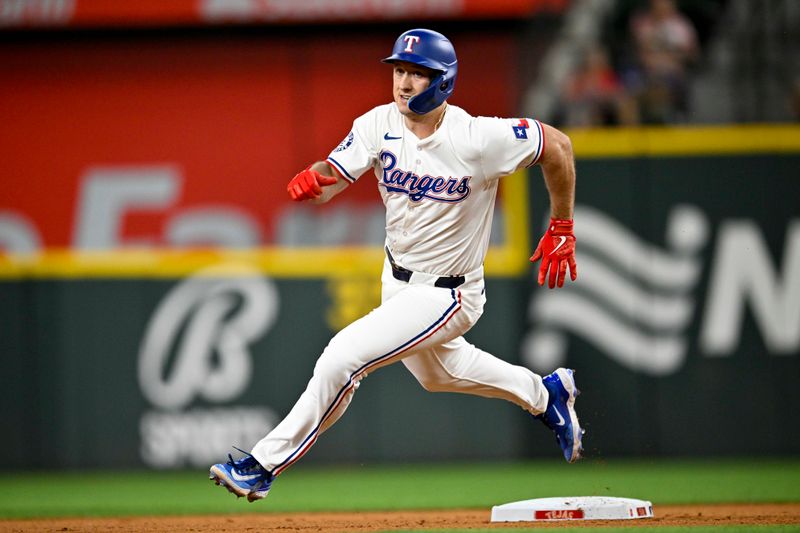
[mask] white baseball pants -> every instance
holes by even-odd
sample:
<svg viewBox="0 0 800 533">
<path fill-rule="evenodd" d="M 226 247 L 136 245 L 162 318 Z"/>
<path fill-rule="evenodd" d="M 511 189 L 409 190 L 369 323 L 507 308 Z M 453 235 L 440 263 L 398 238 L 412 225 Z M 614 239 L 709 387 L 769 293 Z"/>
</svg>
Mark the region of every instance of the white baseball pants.
<svg viewBox="0 0 800 533">
<path fill-rule="evenodd" d="M 382 274 L 382 304 L 365 316 L 349 325 L 333 337 L 318 360 L 307 387 L 289 413 L 271 432 L 254 446 L 251 454 L 276 477 L 306 453 L 320 435 L 344 413 L 361 379 L 378 368 L 401 360 L 426 390 L 438 392 L 457 392 L 507 400 L 536 415 L 546 410 L 548 395 L 540 377 L 527 369 L 501 360 L 467 342 L 462 335 L 475 324 L 482 313 L 485 300 L 482 268 L 467 274 L 465 283 L 454 289 L 434 287 L 437 277 L 415 272 L 408 283 L 394 278 L 387 259 Z"/>
</svg>

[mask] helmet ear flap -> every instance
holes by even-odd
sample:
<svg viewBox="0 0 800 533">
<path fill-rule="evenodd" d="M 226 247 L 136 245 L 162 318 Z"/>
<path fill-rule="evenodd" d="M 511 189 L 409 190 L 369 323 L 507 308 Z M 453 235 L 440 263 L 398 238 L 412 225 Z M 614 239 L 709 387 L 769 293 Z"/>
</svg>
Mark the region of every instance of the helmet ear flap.
<svg viewBox="0 0 800 533">
<path fill-rule="evenodd" d="M 417 114 L 424 114 L 429 112 L 441 105 L 452 93 L 454 88 L 456 72 L 454 68 L 453 72 L 444 73 L 432 81 L 429 87 L 409 100 L 408 106 L 411 111 Z"/>
</svg>

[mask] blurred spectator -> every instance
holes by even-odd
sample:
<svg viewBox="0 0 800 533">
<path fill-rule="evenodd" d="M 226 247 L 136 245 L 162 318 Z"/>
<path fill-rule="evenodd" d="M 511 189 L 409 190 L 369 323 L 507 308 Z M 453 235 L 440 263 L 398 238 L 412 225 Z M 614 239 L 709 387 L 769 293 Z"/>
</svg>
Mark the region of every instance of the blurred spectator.
<svg viewBox="0 0 800 533">
<path fill-rule="evenodd" d="M 696 30 L 691 21 L 678 10 L 674 0 L 649 0 L 647 9 L 636 14 L 631 18 L 630 29 L 635 48 L 638 70 L 632 84 L 638 99 L 642 121 L 646 123 L 666 123 L 686 121 L 688 112 L 688 67 L 697 58 L 698 48 Z"/>
<path fill-rule="evenodd" d="M 636 123 L 635 102 L 630 98 L 610 64 L 607 49 L 600 47 L 587 50 L 583 63 L 569 81 L 563 101 L 563 122 L 569 127 L 626 125 Z"/>
</svg>

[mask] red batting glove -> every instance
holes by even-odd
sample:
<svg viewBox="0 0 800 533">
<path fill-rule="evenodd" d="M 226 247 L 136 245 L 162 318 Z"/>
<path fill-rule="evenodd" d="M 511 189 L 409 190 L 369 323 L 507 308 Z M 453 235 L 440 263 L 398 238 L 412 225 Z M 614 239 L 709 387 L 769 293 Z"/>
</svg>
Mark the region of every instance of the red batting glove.
<svg viewBox="0 0 800 533">
<path fill-rule="evenodd" d="M 548 228 L 529 261 L 534 262 L 541 258 L 542 260 L 538 277 L 538 284 L 543 285 L 549 268 L 549 288 L 562 287 L 565 281 L 567 265 L 570 270 L 570 276 L 573 281 L 577 278 L 577 268 L 575 260 L 575 237 L 573 233 L 573 220 L 551 219 Z"/>
<path fill-rule="evenodd" d="M 287 185 L 287 190 L 292 200 L 297 201 L 301 201 L 318 198 L 322 193 L 322 187 L 332 185 L 338 181 L 336 177 L 325 176 L 314 170 L 310 166 L 296 175 Z"/>
</svg>

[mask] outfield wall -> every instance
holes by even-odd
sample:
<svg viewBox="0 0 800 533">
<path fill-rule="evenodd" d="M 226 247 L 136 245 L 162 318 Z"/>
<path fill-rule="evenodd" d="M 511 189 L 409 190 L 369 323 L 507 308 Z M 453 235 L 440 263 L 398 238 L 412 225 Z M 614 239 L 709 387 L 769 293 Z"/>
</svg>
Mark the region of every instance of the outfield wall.
<svg viewBox="0 0 800 533">
<path fill-rule="evenodd" d="M 590 377 L 583 399 L 592 448 L 602 452 L 646 454 L 789 454 L 798 452 L 796 429 L 785 424 L 800 407 L 797 379 L 800 375 L 800 159 L 797 149 L 800 133 L 797 128 L 761 128 L 754 126 L 725 129 L 620 130 L 598 137 L 591 133 L 577 133 L 579 186 L 576 214 L 580 279 L 569 291 L 533 293 L 528 308 L 529 325 L 522 343 L 522 359 L 540 370 L 563 362 L 574 366 Z M 532 194 L 532 212 L 543 211 L 542 194 Z"/>
<path fill-rule="evenodd" d="M 579 180 L 576 216 L 580 281 L 556 292 L 538 288 L 514 244 L 493 249 L 497 272 L 489 278 L 487 311 L 468 339 L 505 359 L 544 373 L 561 364 L 577 368 L 589 455 L 795 454 L 800 450 L 793 418 L 800 407 L 797 379 L 800 374 L 800 191 L 796 128 L 767 128 L 759 133 L 772 136 L 772 149 L 738 146 L 756 130 L 736 128 L 723 130 L 639 131 L 633 139 L 653 141 L 607 157 L 589 151 L 614 136 L 575 132 Z M 0 265 L 1 347 L 9 379 L 2 391 L 3 420 L 11 430 L 0 446 L 5 467 L 64 466 L 147 466 L 157 468 L 201 466 L 221 455 L 232 444 L 247 447 L 288 410 L 310 375 L 317 355 L 334 331 L 370 308 L 379 296 L 376 279 L 380 250 L 332 250 L 223 252 L 158 250 L 96 254 L 45 250 L 35 255 L 7 255 Z M 348 414 L 316 446 L 308 462 L 496 458 L 554 455 L 550 437 L 516 408 L 495 400 L 425 393 L 398 364 L 365 379 Z M 527 179 L 532 248 L 547 209 L 538 169 Z M 666 154 L 662 141 L 675 135 L 684 140 L 727 137 L 726 145 L 709 154 L 695 146 L 688 155 Z M 316 270 L 314 254 L 339 268 L 322 277 Z M 505 263 L 522 262 L 519 270 L 502 270 Z M 283 270 L 296 261 L 290 276 Z"/>
</svg>

